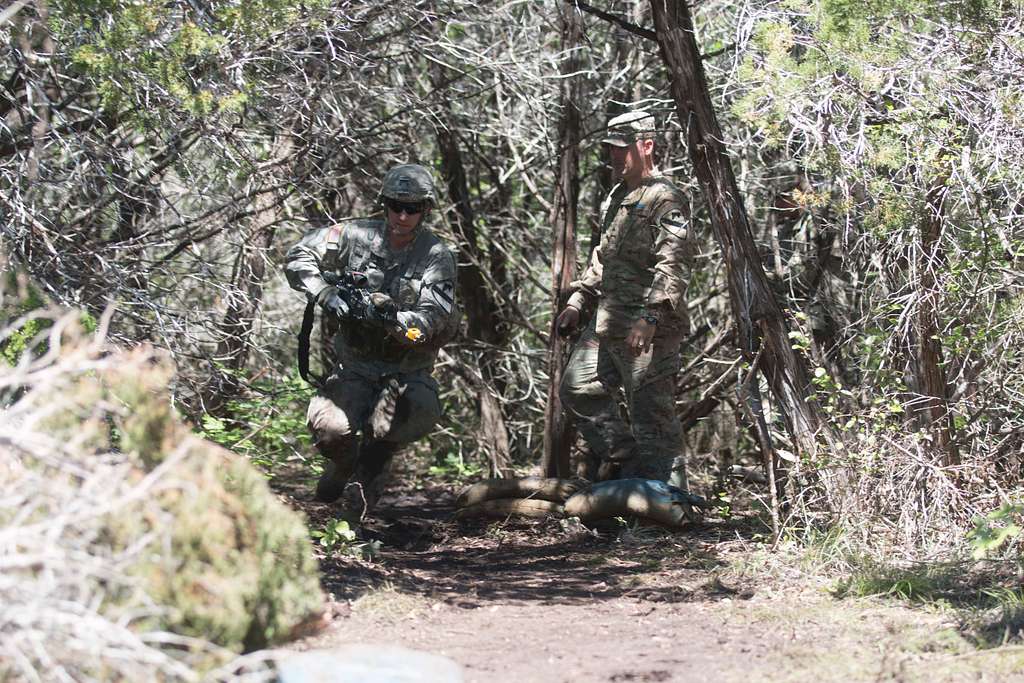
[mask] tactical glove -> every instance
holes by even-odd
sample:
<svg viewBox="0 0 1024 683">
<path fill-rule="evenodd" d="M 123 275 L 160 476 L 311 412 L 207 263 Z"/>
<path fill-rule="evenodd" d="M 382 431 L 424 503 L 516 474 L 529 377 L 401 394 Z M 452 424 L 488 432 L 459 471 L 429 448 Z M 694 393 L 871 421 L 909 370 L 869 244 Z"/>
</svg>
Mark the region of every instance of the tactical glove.
<svg viewBox="0 0 1024 683">
<path fill-rule="evenodd" d="M 372 293 L 368 304 L 365 319 L 385 325 L 392 325 L 396 324 L 397 320 L 398 307 L 391 297 L 383 293 Z"/>
<path fill-rule="evenodd" d="M 325 288 L 317 295 L 316 300 L 324 312 L 340 320 L 348 317 L 350 313 L 349 306 L 338 293 L 336 287 L 330 286 Z"/>
</svg>

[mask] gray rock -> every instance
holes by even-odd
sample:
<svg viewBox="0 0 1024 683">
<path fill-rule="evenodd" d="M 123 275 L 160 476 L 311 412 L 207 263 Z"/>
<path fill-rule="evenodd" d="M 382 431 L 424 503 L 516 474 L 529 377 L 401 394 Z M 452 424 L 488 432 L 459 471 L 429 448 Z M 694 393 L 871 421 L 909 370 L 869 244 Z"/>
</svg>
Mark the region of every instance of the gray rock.
<svg viewBox="0 0 1024 683">
<path fill-rule="evenodd" d="M 291 654 L 277 661 L 278 679 L 281 683 L 463 683 L 462 668 L 451 659 L 394 645 L 372 644 L 354 644 L 331 650 L 320 650 Z"/>
</svg>

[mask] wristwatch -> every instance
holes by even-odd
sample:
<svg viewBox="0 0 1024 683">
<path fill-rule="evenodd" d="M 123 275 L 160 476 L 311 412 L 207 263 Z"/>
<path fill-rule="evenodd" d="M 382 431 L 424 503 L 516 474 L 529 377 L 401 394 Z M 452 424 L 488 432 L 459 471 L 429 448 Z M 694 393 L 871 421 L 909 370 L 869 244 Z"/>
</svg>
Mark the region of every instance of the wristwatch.
<svg viewBox="0 0 1024 683">
<path fill-rule="evenodd" d="M 651 312 L 647 312 L 641 316 L 641 319 L 650 325 L 657 325 L 659 322 L 659 316 Z"/>
</svg>

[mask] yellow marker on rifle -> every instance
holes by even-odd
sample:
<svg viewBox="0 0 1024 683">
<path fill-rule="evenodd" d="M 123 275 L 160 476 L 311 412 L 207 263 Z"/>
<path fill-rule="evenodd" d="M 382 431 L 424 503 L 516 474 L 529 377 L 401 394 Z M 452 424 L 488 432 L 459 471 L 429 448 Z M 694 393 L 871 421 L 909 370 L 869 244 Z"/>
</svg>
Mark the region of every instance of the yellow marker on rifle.
<svg viewBox="0 0 1024 683">
<path fill-rule="evenodd" d="M 406 338 L 413 342 L 417 342 L 421 340 L 423 335 L 422 331 L 417 327 L 408 328 L 405 334 Z"/>
</svg>

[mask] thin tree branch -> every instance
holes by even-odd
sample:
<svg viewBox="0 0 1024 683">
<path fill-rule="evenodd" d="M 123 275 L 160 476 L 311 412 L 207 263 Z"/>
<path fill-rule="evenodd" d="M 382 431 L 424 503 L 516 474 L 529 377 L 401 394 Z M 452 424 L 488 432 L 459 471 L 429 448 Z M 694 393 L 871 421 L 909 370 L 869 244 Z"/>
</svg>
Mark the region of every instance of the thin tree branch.
<svg viewBox="0 0 1024 683">
<path fill-rule="evenodd" d="M 578 9 L 593 15 L 605 21 L 616 25 L 633 34 L 649 40 L 656 41 L 657 39 L 655 31 L 636 25 L 620 17 L 577 0 L 564 0 L 573 5 Z M 700 58 L 704 60 L 716 57 L 736 49 L 736 43 L 731 43 L 711 52 L 701 54 Z"/>
<path fill-rule="evenodd" d="M 588 4 L 577 0 L 565 0 L 576 8 L 591 14 L 605 21 L 616 25 L 629 32 L 649 40 L 656 41 L 656 35 L 653 30 L 647 29 L 632 23 L 616 15 L 603 11 Z"/>
</svg>

